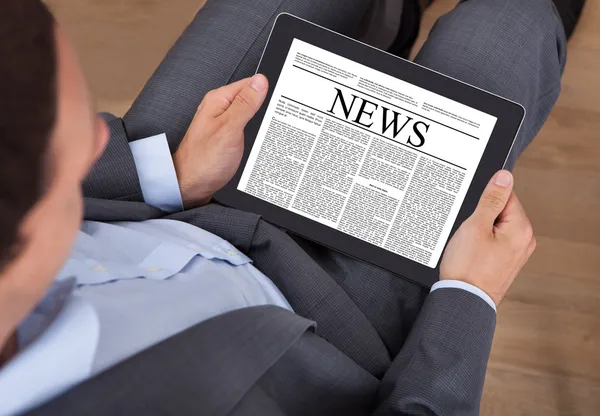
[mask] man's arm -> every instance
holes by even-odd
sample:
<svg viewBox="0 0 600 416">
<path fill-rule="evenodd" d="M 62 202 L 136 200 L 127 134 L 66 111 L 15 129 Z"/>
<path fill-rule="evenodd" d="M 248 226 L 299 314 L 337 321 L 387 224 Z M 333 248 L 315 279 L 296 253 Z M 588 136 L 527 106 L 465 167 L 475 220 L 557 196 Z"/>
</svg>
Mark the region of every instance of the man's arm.
<svg viewBox="0 0 600 416">
<path fill-rule="evenodd" d="M 215 193 L 233 177 L 242 158 L 244 145 L 244 127 L 264 102 L 268 87 L 268 80 L 263 75 L 256 75 L 210 92 L 204 97 L 184 138 L 175 154 L 171 155 L 166 135 L 162 134 L 130 142 L 121 119 L 110 115 L 103 115 L 110 130 L 110 139 L 105 152 L 93 168 L 83 186 L 84 196 L 88 198 L 144 202 L 165 212 L 175 212 L 207 204 Z"/>
<path fill-rule="evenodd" d="M 424 305 L 407 341 L 383 379 L 379 389 L 376 414 L 478 415 L 482 390 L 496 322 L 495 306 L 501 302 L 511 284 L 534 250 L 536 244 L 531 225 L 516 195 L 512 193 L 513 183 L 512 174 L 502 170 L 494 176 L 488 185 L 473 215 L 461 226 L 448 245 L 443 257 L 440 271 L 441 283 L 433 288 Z"/>
<path fill-rule="evenodd" d="M 107 114 L 102 114 L 110 132 L 110 138 L 103 154 L 92 168 L 83 184 L 84 197 L 111 200 L 134 201 L 143 202 L 143 196 L 135 164 L 124 125 L 121 119 Z"/>
<path fill-rule="evenodd" d="M 101 205 L 103 211 L 109 211 L 109 204 L 115 201 L 144 202 L 149 205 L 148 209 L 157 208 L 158 215 L 162 213 L 181 211 L 183 207 L 172 158 L 165 134 L 130 142 L 121 119 L 105 113 L 102 116 L 110 131 L 110 137 L 105 151 L 95 164 L 83 184 L 83 192 L 86 199 L 104 200 Z M 104 215 L 92 215 L 92 218 L 104 218 Z M 86 210 L 86 218 L 90 215 Z"/>
<path fill-rule="evenodd" d="M 406 415 L 420 414 L 431 415 L 478 415 L 483 385 L 495 327 L 496 318 L 494 310 L 480 298 L 466 291 L 458 289 L 443 289 L 432 292 L 427 299 L 406 343 L 383 379 L 379 389 L 377 415 L 393 414 Z"/>
</svg>

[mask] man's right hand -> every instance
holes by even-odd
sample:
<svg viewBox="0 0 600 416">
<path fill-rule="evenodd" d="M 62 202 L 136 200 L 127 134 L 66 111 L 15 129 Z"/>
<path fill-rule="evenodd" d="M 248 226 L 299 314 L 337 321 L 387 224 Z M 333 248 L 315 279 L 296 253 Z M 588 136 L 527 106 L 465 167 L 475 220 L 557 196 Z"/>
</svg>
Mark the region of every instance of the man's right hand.
<svg viewBox="0 0 600 416">
<path fill-rule="evenodd" d="M 488 294 L 497 306 L 502 301 L 512 283 L 535 249 L 536 243 L 531 224 L 519 200 L 513 192 L 513 178 L 509 171 L 499 171 L 491 180 L 487 186 L 473 215 L 462 224 L 448 244 L 441 263 L 440 276 L 441 280 L 458 280 L 474 285 Z"/>
<path fill-rule="evenodd" d="M 173 158 L 183 202 L 186 209 L 197 207 L 207 204 L 214 194 L 231 180 L 238 168 L 242 158 L 244 149 L 244 127 L 262 106 L 268 91 L 268 80 L 262 75 L 255 75 L 254 77 L 242 80 L 209 92 L 203 100 L 186 134 Z"/>
</svg>

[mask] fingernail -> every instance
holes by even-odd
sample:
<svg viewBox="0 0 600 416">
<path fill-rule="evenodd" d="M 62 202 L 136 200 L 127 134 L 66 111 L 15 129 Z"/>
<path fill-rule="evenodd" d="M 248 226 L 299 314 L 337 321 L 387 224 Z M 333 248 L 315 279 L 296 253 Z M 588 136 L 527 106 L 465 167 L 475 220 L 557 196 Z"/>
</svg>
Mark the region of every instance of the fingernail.
<svg viewBox="0 0 600 416">
<path fill-rule="evenodd" d="M 510 186 L 512 182 L 512 174 L 506 171 L 502 171 L 497 174 L 495 181 L 495 184 L 501 187 L 505 188 Z"/>
<path fill-rule="evenodd" d="M 267 86 L 267 82 L 265 77 L 262 75 L 256 74 L 258 75 L 253 76 L 250 82 L 250 86 L 257 92 L 261 92 L 265 90 Z"/>
</svg>

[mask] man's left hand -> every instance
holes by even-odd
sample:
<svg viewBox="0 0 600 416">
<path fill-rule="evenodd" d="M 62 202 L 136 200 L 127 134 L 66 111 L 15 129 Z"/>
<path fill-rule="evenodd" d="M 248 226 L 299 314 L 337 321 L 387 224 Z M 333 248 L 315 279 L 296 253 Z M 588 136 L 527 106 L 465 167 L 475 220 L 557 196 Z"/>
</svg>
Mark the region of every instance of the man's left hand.
<svg viewBox="0 0 600 416">
<path fill-rule="evenodd" d="M 209 92 L 202 101 L 188 130 L 173 158 L 185 209 L 201 206 L 209 202 L 213 195 L 231 180 L 238 168 L 243 155 L 244 145 L 244 128 L 264 102 L 268 89 L 268 80 L 262 75 L 256 75 L 251 78 L 241 80 L 237 82 Z"/>
</svg>

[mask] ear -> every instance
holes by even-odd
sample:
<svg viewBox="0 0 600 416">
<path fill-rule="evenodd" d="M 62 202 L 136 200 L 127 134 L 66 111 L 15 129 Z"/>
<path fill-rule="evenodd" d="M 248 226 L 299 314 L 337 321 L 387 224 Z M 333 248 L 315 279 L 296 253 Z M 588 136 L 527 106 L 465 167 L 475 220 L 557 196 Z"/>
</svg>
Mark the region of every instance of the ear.
<svg viewBox="0 0 600 416">
<path fill-rule="evenodd" d="M 96 116 L 96 128 L 94 148 L 94 163 L 102 155 L 107 145 L 110 136 L 110 132 L 108 127 L 106 123 L 100 116 Z"/>
</svg>

